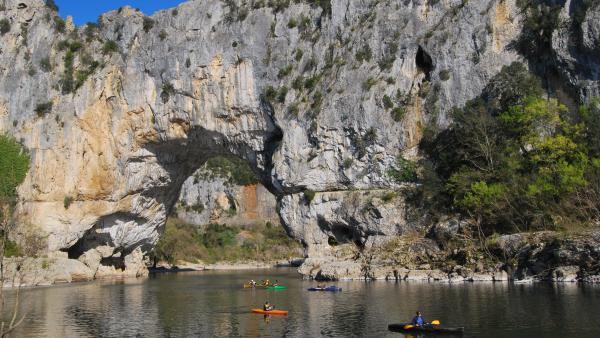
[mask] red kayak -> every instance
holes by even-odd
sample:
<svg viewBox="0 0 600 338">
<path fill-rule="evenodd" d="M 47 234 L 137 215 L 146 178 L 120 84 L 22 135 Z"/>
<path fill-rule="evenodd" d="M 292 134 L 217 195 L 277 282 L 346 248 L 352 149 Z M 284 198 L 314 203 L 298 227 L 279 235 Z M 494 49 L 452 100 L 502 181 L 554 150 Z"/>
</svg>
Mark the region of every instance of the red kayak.
<svg viewBox="0 0 600 338">
<path fill-rule="evenodd" d="M 287 315 L 288 313 L 288 311 L 284 310 L 272 310 L 266 311 L 262 309 L 251 309 L 252 313 L 262 314 L 269 315 Z"/>
</svg>

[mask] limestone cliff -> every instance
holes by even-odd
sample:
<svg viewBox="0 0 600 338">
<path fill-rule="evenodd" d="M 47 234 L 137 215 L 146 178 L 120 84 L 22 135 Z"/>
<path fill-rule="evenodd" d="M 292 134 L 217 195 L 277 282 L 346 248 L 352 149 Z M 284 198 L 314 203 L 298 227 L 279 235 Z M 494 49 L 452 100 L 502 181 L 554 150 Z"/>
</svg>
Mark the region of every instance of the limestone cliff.
<svg viewBox="0 0 600 338">
<path fill-rule="evenodd" d="M 40 0 L 5 0 L 0 17 L 8 22 L 8 30 L 0 35 L 0 131 L 14 135 L 32 154 L 32 166 L 19 191 L 18 217 L 22 230 L 45 234 L 48 254 L 65 253 L 86 263 L 97 275 L 117 273 L 138 275 L 141 258 L 158 240 L 168 213 L 178 199 L 182 184 L 211 156 L 231 153 L 248 161 L 267 188 L 276 195 L 285 229 L 305 245 L 310 257 L 334 260 L 344 244 L 360 248 L 421 228 L 422 223 L 407 216 L 402 195 L 386 196 L 385 189 L 410 189 L 410 184 L 399 184 L 387 173 L 397 166 L 397 157 L 413 158 L 425 124 L 448 125 L 448 111 L 479 95 L 491 77 L 513 61 L 536 62 L 518 53 L 515 46 L 523 30 L 521 13 L 514 0 L 465 1 L 460 0 L 362 1 L 355 0 L 309 1 L 191 1 L 149 17 L 128 7 L 102 15 L 97 25 L 75 28 L 70 21 L 63 22 Z M 575 0 L 560 1 L 562 25 L 552 35 L 552 50 L 547 51 L 556 69 L 554 81 L 576 102 L 599 94 L 598 54 L 600 6 L 589 6 L 573 31 Z M 580 48 L 570 48 L 573 40 L 582 41 Z"/>
</svg>

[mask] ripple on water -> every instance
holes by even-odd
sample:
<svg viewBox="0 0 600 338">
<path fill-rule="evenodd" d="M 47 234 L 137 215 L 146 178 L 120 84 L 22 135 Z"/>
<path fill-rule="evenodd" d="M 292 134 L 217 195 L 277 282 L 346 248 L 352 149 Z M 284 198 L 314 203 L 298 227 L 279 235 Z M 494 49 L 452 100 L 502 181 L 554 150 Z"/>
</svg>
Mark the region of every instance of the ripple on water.
<svg viewBox="0 0 600 338">
<path fill-rule="evenodd" d="M 277 337 L 359 337 L 402 336 L 387 331 L 387 324 L 410 320 L 416 308 L 421 310 L 427 319 L 438 319 L 450 325 L 466 326 L 466 337 L 600 337 L 600 323 L 597 319 L 600 291 L 599 286 L 558 285 L 542 284 L 520 285 L 481 283 L 454 284 L 341 281 L 336 284 L 344 289 L 340 293 L 306 291 L 316 283 L 301 279 L 292 269 L 249 271 L 217 271 L 158 275 L 145 279 L 117 282 L 104 281 L 25 290 L 21 307 L 27 314 L 26 321 L 13 334 L 18 337 L 111 337 L 134 336 L 154 337 L 158 336 Z M 259 289 L 243 289 L 241 284 L 250 279 L 260 280 L 264 278 L 277 279 L 289 289 L 281 291 L 271 291 Z M 290 311 L 287 317 L 266 317 L 250 313 L 250 308 L 261 307 L 265 300 Z"/>
</svg>

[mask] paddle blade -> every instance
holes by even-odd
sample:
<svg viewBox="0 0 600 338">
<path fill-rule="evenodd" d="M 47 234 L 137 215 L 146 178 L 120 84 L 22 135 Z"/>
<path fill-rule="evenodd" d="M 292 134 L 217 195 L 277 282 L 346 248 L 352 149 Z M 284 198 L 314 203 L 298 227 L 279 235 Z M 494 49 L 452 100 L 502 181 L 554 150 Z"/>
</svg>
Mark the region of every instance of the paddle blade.
<svg viewBox="0 0 600 338">
<path fill-rule="evenodd" d="M 440 325 L 440 321 L 438 320 L 433 320 L 431 323 L 431 324 L 436 325 Z"/>
<path fill-rule="evenodd" d="M 409 325 L 405 325 L 404 328 L 405 329 L 410 329 L 414 327 L 413 325 L 407 324 Z"/>
</svg>

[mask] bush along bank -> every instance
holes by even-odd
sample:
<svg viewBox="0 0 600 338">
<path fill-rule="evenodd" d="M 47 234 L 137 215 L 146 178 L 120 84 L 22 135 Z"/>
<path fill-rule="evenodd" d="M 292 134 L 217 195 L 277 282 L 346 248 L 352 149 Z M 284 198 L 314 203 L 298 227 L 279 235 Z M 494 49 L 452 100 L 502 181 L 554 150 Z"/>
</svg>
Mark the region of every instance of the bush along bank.
<svg viewBox="0 0 600 338">
<path fill-rule="evenodd" d="M 283 228 L 268 222 L 245 227 L 212 223 L 201 227 L 188 224 L 177 219 L 170 219 L 167 223 L 164 233 L 151 255 L 154 266 L 160 263 L 165 263 L 171 266 L 184 266 L 189 265 L 202 268 L 210 264 L 222 264 L 233 267 L 237 265 L 244 268 L 250 262 L 255 266 L 272 266 L 279 262 L 293 260 L 303 255 L 302 245 L 288 237 Z"/>
</svg>

